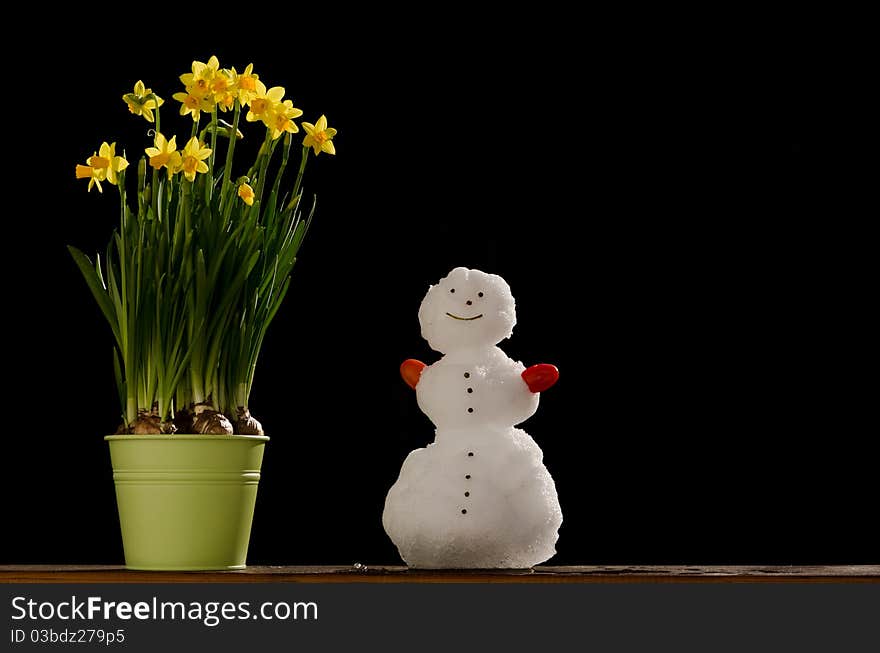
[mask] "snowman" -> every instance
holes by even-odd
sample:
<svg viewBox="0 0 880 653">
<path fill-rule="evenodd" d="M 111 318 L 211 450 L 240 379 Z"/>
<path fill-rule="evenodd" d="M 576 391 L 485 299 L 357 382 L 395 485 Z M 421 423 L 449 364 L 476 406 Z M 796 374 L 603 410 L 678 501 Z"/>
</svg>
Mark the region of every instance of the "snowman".
<svg viewBox="0 0 880 653">
<path fill-rule="evenodd" d="M 410 453 L 387 496 L 383 516 L 383 526 L 410 568 L 527 568 L 553 557 L 562 516 L 553 479 L 543 465 L 541 449 L 527 433 L 514 427 L 536 413 L 540 392 L 551 387 L 559 377 L 555 366 L 543 364 L 527 368 L 507 357 L 496 345 L 511 334 L 516 321 L 514 299 L 506 282 L 499 276 L 459 266 L 437 284 L 430 287 L 418 310 L 422 336 L 444 357 L 430 366 L 411 358 L 401 365 L 402 378 L 416 391 L 418 405 L 436 426 L 434 443 Z"/>
</svg>

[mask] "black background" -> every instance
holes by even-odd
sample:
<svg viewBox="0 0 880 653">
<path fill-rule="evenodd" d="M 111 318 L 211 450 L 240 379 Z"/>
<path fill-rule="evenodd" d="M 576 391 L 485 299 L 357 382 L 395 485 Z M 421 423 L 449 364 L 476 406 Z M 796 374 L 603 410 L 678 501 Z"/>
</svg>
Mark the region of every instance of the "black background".
<svg viewBox="0 0 880 653">
<path fill-rule="evenodd" d="M 111 336 L 64 246 L 71 243 L 90 253 L 105 246 L 117 214 L 115 191 L 88 194 L 72 172 L 103 140 L 116 140 L 133 163 L 148 143 L 146 121 L 129 116 L 120 97 L 140 78 L 166 99 L 162 131 L 188 135 L 190 120 L 176 115 L 177 76 L 212 54 L 240 70 L 250 61 L 268 85 L 283 85 L 311 123 L 323 112 L 338 130 L 337 155 L 310 161 L 305 187 L 319 196 L 317 217 L 296 266 L 290 294 L 267 338 L 250 405 L 272 439 L 267 448 L 249 555 L 251 564 L 380 564 L 399 560 L 380 523 L 384 498 L 408 452 L 431 441 L 432 427 L 397 374 L 403 358 L 437 359 L 420 337 L 416 311 L 427 287 L 459 264 L 501 274 L 517 298 L 518 324 L 504 350 L 524 363 L 555 362 L 562 376 L 524 427 L 539 443 L 558 488 L 564 519 L 554 563 L 763 562 L 877 562 L 878 544 L 872 537 L 876 495 L 876 321 L 876 237 L 876 127 L 868 128 L 862 42 L 843 27 L 706 18 L 698 30 L 674 16 L 589 16 L 582 23 L 562 14 L 485 16 L 452 12 L 417 18 L 391 14 L 343 18 L 331 6 L 297 10 L 275 21 L 264 8 L 221 20 L 231 34 L 205 36 L 222 18 L 202 16 L 200 25 L 88 24 L 49 38 L 36 23 L 17 25 L 29 49 L 6 52 L 5 64 L 20 85 L 4 106 L 5 433 L 2 562 L 122 562 L 108 450 L 101 436 L 116 429 L 118 412 L 111 368 Z"/>
</svg>

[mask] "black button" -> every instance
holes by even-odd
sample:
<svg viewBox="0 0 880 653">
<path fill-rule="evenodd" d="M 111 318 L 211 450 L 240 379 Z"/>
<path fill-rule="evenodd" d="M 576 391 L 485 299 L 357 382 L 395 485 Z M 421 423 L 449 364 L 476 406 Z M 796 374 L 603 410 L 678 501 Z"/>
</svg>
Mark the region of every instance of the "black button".
<svg viewBox="0 0 880 653">
<path fill-rule="evenodd" d="M 467 510 L 466 509 L 462 509 L 461 512 L 462 514 L 466 514 L 467 512 Z"/>
<path fill-rule="evenodd" d="M 469 497 L 470 493 L 469 492 L 465 492 L 464 495 L 465 497 Z"/>
<path fill-rule="evenodd" d="M 467 379 L 470 378 L 470 374 L 469 372 L 465 372 L 463 377 Z"/>
<path fill-rule="evenodd" d="M 475 456 L 474 455 L 474 453 L 472 452 L 468 452 L 468 456 L 471 457 Z"/>
<path fill-rule="evenodd" d="M 473 393 L 473 388 L 467 388 L 467 392 L 469 393 Z"/>
<path fill-rule="evenodd" d="M 467 479 L 470 479 L 471 477 L 471 475 L 467 474 L 469 475 L 465 475 L 466 480 Z"/>
<path fill-rule="evenodd" d="M 474 411 L 474 409 L 472 408 L 468 408 L 468 413 L 473 413 Z"/>
</svg>

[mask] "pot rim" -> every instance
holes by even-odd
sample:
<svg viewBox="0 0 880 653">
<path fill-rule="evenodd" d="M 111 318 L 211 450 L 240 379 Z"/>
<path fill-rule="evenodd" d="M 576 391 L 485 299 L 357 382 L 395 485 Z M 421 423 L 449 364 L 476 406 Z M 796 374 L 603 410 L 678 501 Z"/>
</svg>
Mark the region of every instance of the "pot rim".
<svg viewBox="0 0 880 653">
<path fill-rule="evenodd" d="M 160 441 L 158 440 L 170 441 L 242 441 L 265 442 L 271 439 L 267 436 L 252 435 L 210 434 L 199 435 L 193 434 L 151 434 L 147 435 L 125 434 L 119 435 L 108 435 L 103 438 L 107 441 Z"/>
</svg>

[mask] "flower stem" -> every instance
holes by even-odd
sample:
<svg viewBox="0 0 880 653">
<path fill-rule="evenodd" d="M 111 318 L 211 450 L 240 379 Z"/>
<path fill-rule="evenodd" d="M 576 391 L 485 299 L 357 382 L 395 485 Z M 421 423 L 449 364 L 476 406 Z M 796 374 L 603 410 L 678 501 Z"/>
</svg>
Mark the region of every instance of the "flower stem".
<svg viewBox="0 0 880 653">
<path fill-rule="evenodd" d="M 137 415 L 137 402 L 136 398 L 129 393 L 127 397 L 126 410 L 126 426 L 130 425 L 136 421 Z"/>
<path fill-rule="evenodd" d="M 277 195 L 279 189 L 282 176 L 287 167 L 292 141 L 291 133 L 287 132 L 285 134 L 283 146 L 281 163 L 277 172 L 274 184 L 273 185 L 273 192 Z"/>
<path fill-rule="evenodd" d="M 304 145 L 303 149 L 301 162 L 293 190 L 292 201 L 297 201 L 297 196 L 298 198 L 304 172 L 308 158 L 310 148 Z"/>
<path fill-rule="evenodd" d="M 239 100 L 235 99 L 234 113 L 232 126 L 229 137 L 229 143 L 227 151 L 221 188 L 221 197 L 220 201 L 221 213 L 225 202 L 230 201 L 232 196 L 228 197 L 232 192 L 229 188 L 233 158 L 233 154 L 237 140 L 238 127 L 241 108 Z"/>
<path fill-rule="evenodd" d="M 267 138 L 265 144 L 267 151 L 260 164 L 257 181 L 257 186 L 255 189 L 255 201 L 262 203 L 262 197 L 265 186 L 265 178 L 267 175 L 267 170 L 278 141 L 271 139 L 271 130 L 267 129 Z"/>
<path fill-rule="evenodd" d="M 136 391 L 138 379 L 138 375 L 133 348 L 133 316 L 129 314 L 129 287 L 130 282 L 128 270 L 129 262 L 126 256 L 125 244 L 128 240 L 128 223 L 126 213 L 125 176 L 123 171 L 119 177 L 117 186 L 120 198 L 120 232 L 116 240 L 120 280 L 120 300 L 118 314 L 120 337 L 120 345 L 126 394 L 126 425 L 133 424 L 137 417 L 138 407 Z M 113 265 L 108 259 L 108 267 Z"/>
<path fill-rule="evenodd" d="M 179 205 L 179 218 L 182 217 L 184 222 L 184 232 L 189 234 L 192 229 L 190 199 L 192 187 L 192 183 L 185 179 L 181 181 L 181 199 Z"/>
<path fill-rule="evenodd" d="M 271 142 L 271 130 L 267 129 L 266 136 L 263 143 L 260 148 L 258 155 L 253 165 L 249 170 L 247 176 L 252 179 L 260 168 L 264 156 L 268 153 Z"/>
<path fill-rule="evenodd" d="M 159 219 L 159 202 L 162 200 L 159 198 L 158 187 L 158 171 L 155 167 L 152 174 L 151 197 L 151 202 L 155 219 Z M 160 116 L 159 107 L 157 106 L 155 110 L 155 116 L 156 134 L 160 133 Z"/>
<path fill-rule="evenodd" d="M 207 205 L 210 205 L 214 183 L 214 164 L 216 152 L 217 134 L 217 106 L 215 103 L 212 110 L 211 125 L 211 152 L 209 156 L 209 168 L 205 196 Z"/>
<path fill-rule="evenodd" d="M 235 400 L 236 408 L 248 408 L 249 392 L 248 383 L 237 383 L 235 395 Z"/>
</svg>

